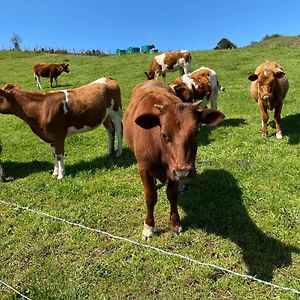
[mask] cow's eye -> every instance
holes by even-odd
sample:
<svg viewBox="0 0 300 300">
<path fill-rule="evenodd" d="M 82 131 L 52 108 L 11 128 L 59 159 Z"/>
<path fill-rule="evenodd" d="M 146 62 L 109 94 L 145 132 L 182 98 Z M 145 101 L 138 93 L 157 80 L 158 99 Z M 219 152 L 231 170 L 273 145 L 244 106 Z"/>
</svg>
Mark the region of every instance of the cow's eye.
<svg viewBox="0 0 300 300">
<path fill-rule="evenodd" d="M 171 141 L 171 140 L 165 133 L 161 133 L 161 136 L 166 143 L 170 143 Z"/>
</svg>

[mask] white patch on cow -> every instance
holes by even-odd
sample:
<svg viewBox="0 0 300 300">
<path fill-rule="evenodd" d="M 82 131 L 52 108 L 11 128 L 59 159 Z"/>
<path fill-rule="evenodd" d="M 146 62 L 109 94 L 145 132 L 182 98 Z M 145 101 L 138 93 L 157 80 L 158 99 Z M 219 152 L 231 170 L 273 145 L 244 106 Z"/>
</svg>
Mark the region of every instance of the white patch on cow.
<svg viewBox="0 0 300 300">
<path fill-rule="evenodd" d="M 185 74 L 180 78 L 182 78 L 182 82 L 187 85 L 187 88 L 188 86 L 189 90 L 192 90 L 193 86 L 196 87 L 197 87 L 196 82 L 195 84 L 194 80 L 189 77 L 189 74 Z"/>
<path fill-rule="evenodd" d="M 153 236 L 154 231 L 154 227 L 150 226 L 145 223 L 144 222 L 144 227 L 142 235 L 143 235 L 143 239 L 146 240 Z"/>
<path fill-rule="evenodd" d="M 268 74 L 267 70 L 264 70 L 264 73 L 263 73 L 266 78 L 268 75 Z"/>
<path fill-rule="evenodd" d="M 68 98 L 68 94 L 67 90 L 63 90 L 62 92 L 64 92 L 65 96 L 65 100 L 63 102 L 63 109 L 65 114 L 67 114 L 68 110 L 68 103 L 69 99 Z"/>
<path fill-rule="evenodd" d="M 64 157 L 63 155 L 58 155 L 54 156 L 56 157 L 58 164 L 58 172 L 57 179 L 62 179 L 64 177 L 65 173 Z"/>
<path fill-rule="evenodd" d="M 97 127 L 92 127 L 84 125 L 82 128 L 76 128 L 75 126 L 71 126 L 67 128 L 67 136 L 74 134 L 86 132 L 92 130 Z"/>
<path fill-rule="evenodd" d="M 106 84 L 107 78 L 103 77 L 101 78 L 100 78 L 96 80 L 89 84 L 93 84 L 97 83 L 102 84 Z"/>
<path fill-rule="evenodd" d="M 164 53 L 156 56 L 155 55 L 155 59 L 158 64 L 162 66 L 162 70 L 164 71 L 167 67 L 164 63 L 165 56 L 166 54 Z"/>
</svg>

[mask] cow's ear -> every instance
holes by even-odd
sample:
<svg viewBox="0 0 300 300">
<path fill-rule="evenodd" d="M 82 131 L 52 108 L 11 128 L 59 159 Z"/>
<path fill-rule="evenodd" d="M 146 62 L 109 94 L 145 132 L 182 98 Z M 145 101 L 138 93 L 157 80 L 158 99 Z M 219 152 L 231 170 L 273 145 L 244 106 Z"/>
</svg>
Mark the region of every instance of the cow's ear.
<svg viewBox="0 0 300 300">
<path fill-rule="evenodd" d="M 213 109 L 206 109 L 202 110 L 197 110 L 197 115 L 199 122 L 199 123 L 206 124 L 210 126 L 214 126 L 220 123 L 225 117 L 225 115 L 221 112 L 219 110 Z"/>
<path fill-rule="evenodd" d="M 139 126 L 145 129 L 150 129 L 152 128 L 160 125 L 160 121 L 158 116 L 154 114 L 150 114 L 151 113 L 147 114 L 143 114 L 139 116 L 135 119 L 135 123 Z"/>
<path fill-rule="evenodd" d="M 252 74 L 247 78 L 251 81 L 254 81 L 258 79 L 258 75 L 256 74 Z"/>
<path fill-rule="evenodd" d="M 275 75 L 277 79 L 278 78 L 282 78 L 286 75 L 285 74 L 283 71 L 279 70 L 280 71 L 277 71 Z"/>
</svg>

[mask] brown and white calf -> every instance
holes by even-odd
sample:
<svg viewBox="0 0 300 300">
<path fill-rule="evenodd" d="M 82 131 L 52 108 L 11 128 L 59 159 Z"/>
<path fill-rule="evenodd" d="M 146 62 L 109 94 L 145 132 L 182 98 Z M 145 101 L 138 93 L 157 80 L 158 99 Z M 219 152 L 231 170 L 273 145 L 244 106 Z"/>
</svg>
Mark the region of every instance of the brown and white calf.
<svg viewBox="0 0 300 300">
<path fill-rule="evenodd" d="M 155 223 L 154 218 L 154 207 L 157 201 L 156 178 L 162 182 L 167 182 L 167 196 L 170 203 L 170 226 L 173 233 L 178 234 L 182 229 L 177 207 L 177 200 L 179 192 L 179 180 L 196 175 L 195 162 L 197 147 L 197 136 L 200 124 L 217 125 L 225 116 L 217 110 L 209 109 L 200 110 L 197 103 L 184 103 L 177 97 L 173 93 L 169 86 L 161 81 L 151 80 L 140 84 L 135 87 L 132 93 L 132 97 L 124 118 L 124 134 L 129 148 L 133 151 L 138 163 L 138 169 L 144 188 L 144 195 L 147 209 L 146 216 L 144 223 L 143 238 L 147 240 L 153 235 Z"/>
<path fill-rule="evenodd" d="M 64 156 L 64 141 L 67 136 L 73 134 L 91 130 L 103 123 L 107 131 L 109 143 L 109 154 L 113 154 L 114 150 L 114 139 L 116 130 L 118 141 L 118 149 L 116 155 L 120 156 L 122 152 L 122 116 L 121 95 L 118 83 L 110 78 L 105 77 L 78 88 L 71 89 L 46 93 L 33 92 L 20 90 L 16 85 L 8 84 L 2 89 L 0 89 L 0 113 L 8 114 L 12 114 L 24 120 L 31 128 L 33 132 L 46 142 L 50 143 L 55 161 L 53 175 L 60 179 L 65 175 Z"/>
<path fill-rule="evenodd" d="M 158 79 L 159 76 L 162 76 L 165 82 L 165 77 L 167 72 L 173 72 L 179 69 L 180 75 L 191 72 L 191 53 L 186 50 L 179 50 L 181 51 L 163 53 L 154 57 L 151 62 L 150 67 L 148 73 L 146 71 L 145 74 L 148 80 L 154 79 Z"/>
<path fill-rule="evenodd" d="M 225 90 L 223 86 L 221 86 L 218 80 L 216 72 L 214 70 L 207 67 L 202 67 L 190 73 L 183 75 L 170 84 L 175 93 L 182 101 L 187 102 L 194 102 L 202 100 L 200 107 L 207 107 L 208 101 L 213 109 L 218 109 L 218 94 L 219 90 Z"/>
<path fill-rule="evenodd" d="M 253 98 L 257 101 L 259 109 L 261 114 L 262 122 L 262 136 L 267 138 L 268 134 L 267 123 L 269 118 L 268 114 L 268 110 L 274 110 L 274 120 L 276 128 L 276 139 L 282 139 L 281 120 L 281 113 L 283 104 L 283 100 L 288 92 L 289 85 L 288 80 L 285 74 L 282 70 L 279 64 L 275 62 L 266 61 L 257 67 L 254 74 L 251 75 L 247 78 L 252 81 L 250 88 L 250 92 Z"/>
<path fill-rule="evenodd" d="M 36 84 L 38 88 L 42 89 L 42 87 L 40 81 L 40 77 L 49 77 L 50 79 L 50 87 L 53 87 L 53 79 L 55 79 L 56 85 L 57 87 L 58 85 L 58 76 L 63 72 L 69 73 L 70 72 L 69 68 L 69 64 L 61 63 L 63 64 L 57 63 L 35 63 L 33 66 L 34 76 Z"/>
</svg>

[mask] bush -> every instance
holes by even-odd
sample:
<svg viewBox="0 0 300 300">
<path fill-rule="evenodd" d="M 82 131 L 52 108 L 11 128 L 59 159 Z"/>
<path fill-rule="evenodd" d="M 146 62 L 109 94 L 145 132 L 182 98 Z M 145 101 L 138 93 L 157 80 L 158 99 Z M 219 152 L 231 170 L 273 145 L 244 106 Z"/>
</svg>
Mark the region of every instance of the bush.
<svg viewBox="0 0 300 300">
<path fill-rule="evenodd" d="M 236 45 L 231 42 L 231 41 L 226 38 L 222 38 L 218 43 L 216 47 L 214 48 L 215 50 L 224 49 L 236 49 L 237 47 Z"/>
</svg>

